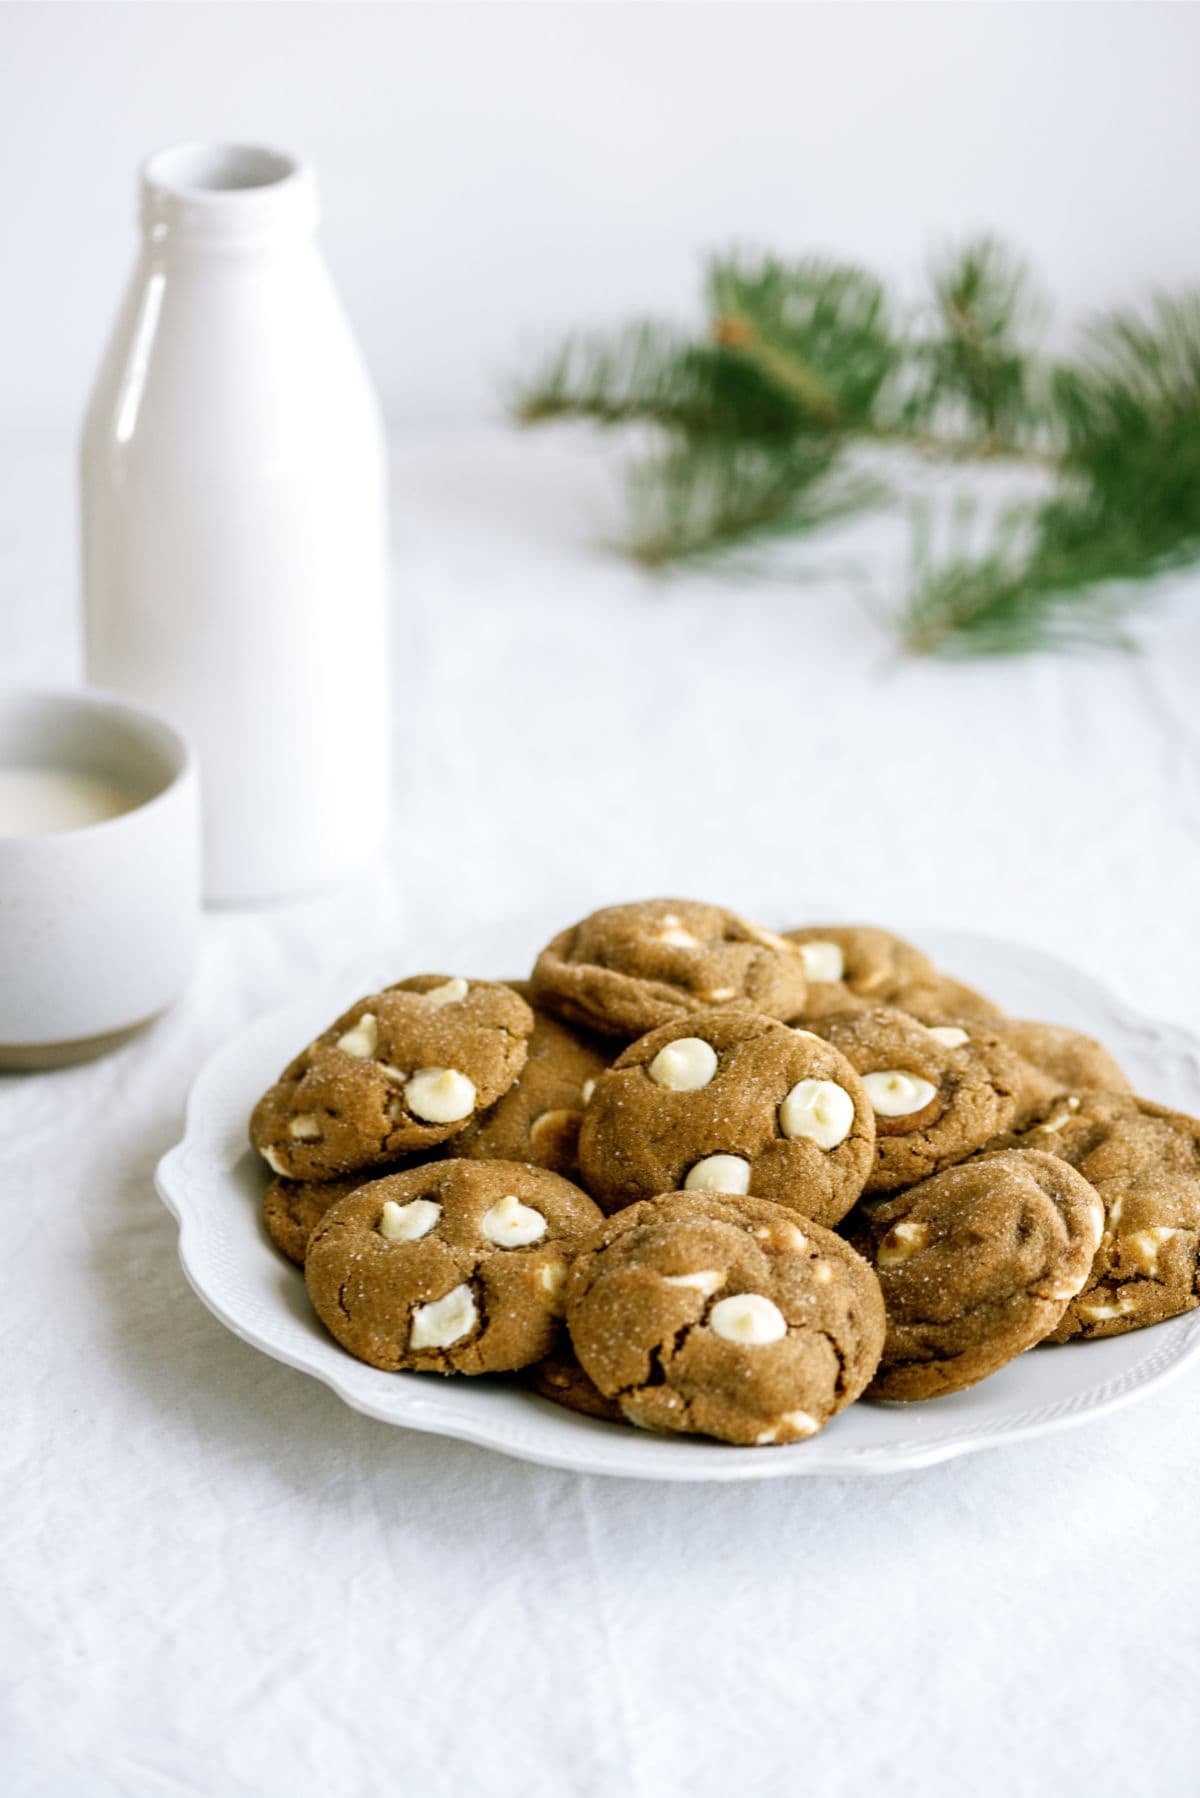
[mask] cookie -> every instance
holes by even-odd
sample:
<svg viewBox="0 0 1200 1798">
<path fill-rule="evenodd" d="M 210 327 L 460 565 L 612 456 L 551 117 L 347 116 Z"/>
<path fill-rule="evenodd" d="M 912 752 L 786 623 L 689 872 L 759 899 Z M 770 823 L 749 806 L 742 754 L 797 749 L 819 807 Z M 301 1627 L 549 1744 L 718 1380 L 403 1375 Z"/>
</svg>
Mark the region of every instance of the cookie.
<svg viewBox="0 0 1200 1798">
<path fill-rule="evenodd" d="M 263 1216 L 266 1229 L 272 1241 L 285 1257 L 299 1266 L 303 1267 L 307 1244 L 313 1230 L 331 1205 L 361 1184 L 367 1176 L 354 1175 L 324 1182 L 295 1181 L 277 1176 L 268 1183 L 263 1200 Z"/>
<path fill-rule="evenodd" d="M 506 985 L 439 975 L 418 975 L 358 1001 L 295 1059 L 254 1108 L 250 1140 L 275 1173 L 297 1180 L 322 1180 L 386 1164 L 402 1154 L 428 1150 L 448 1140 L 510 1089 L 524 1065 L 534 1017 L 528 1004 Z"/>
<path fill-rule="evenodd" d="M 645 1428 L 710 1436 L 741 1445 L 785 1444 L 811 1436 L 860 1394 L 875 1370 L 884 1340 L 884 1310 L 878 1282 L 870 1268 L 840 1237 L 765 1200 L 676 1192 L 638 1203 L 618 1213 L 575 1258 L 567 1282 L 567 1318 L 572 1344 L 580 1362 L 603 1396 L 617 1403 L 626 1419 Z"/>
<path fill-rule="evenodd" d="M 873 1165 L 874 1117 L 864 1087 L 847 1060 L 821 1038 L 791 1028 L 741 1005 L 697 1013 L 647 1034 L 624 1051 L 609 1070 L 598 1077 L 584 1116 L 579 1148 L 581 1180 L 607 1213 L 673 1189 L 748 1194 L 782 1203 L 823 1224 L 833 1224 L 851 1209 Z"/>
<path fill-rule="evenodd" d="M 1020 1146 L 1047 1151 L 1064 1159 L 1097 1189 L 1105 1210 L 1104 1232 L 1085 1288 L 1069 1305 L 1049 1341 L 1112 1336 L 1159 1322 L 1195 1308 L 1200 1301 L 1200 1120 L 1128 1094 L 1087 1091 L 1055 1100 L 1042 1124 L 1019 1137 Z"/>
<path fill-rule="evenodd" d="M 619 1405 L 602 1394 L 582 1367 L 567 1341 L 560 1344 L 551 1354 L 531 1368 L 526 1376 L 531 1389 L 541 1396 L 563 1407 L 584 1415 L 611 1422 L 624 1422 Z"/>
<path fill-rule="evenodd" d="M 786 931 L 785 938 L 798 946 L 810 986 L 803 1015 L 813 1017 L 859 1008 L 857 1001 L 878 1004 L 896 1003 L 895 994 L 907 987 L 932 986 L 938 977 L 933 963 L 919 949 L 894 934 L 870 925 L 813 925 Z"/>
<path fill-rule="evenodd" d="M 813 925 L 783 933 L 800 948 L 810 983 L 805 1009 L 793 1022 L 881 1004 L 933 1019 L 982 1019 L 1004 1015 L 998 1006 L 968 986 L 940 972 L 922 951 L 893 933 L 871 926 Z"/>
<path fill-rule="evenodd" d="M 1087 1281 L 1103 1226 L 1103 1207 L 1094 1187 L 1062 1160 L 1050 1154 L 1012 1150 L 977 1158 L 944 1171 L 873 1208 L 853 1240 L 878 1274 L 886 1307 L 887 1329 L 881 1362 L 868 1390 L 871 1397 L 912 1402 L 968 1388 L 1050 1334 Z"/>
<path fill-rule="evenodd" d="M 545 1166 L 571 1179 L 576 1175 L 578 1139 L 584 1104 L 596 1077 L 607 1068 L 613 1053 L 609 1043 L 574 1029 L 536 1008 L 525 1064 L 513 1087 L 489 1110 L 468 1124 L 454 1139 L 454 1154 L 471 1158 L 517 1160 Z M 528 1000 L 531 989 L 516 981 L 512 986 Z"/>
<path fill-rule="evenodd" d="M 352 1355 L 378 1368 L 475 1374 L 514 1370 L 541 1360 L 555 1343 L 569 1256 L 603 1219 L 588 1196 L 553 1172 L 523 1164 L 453 1158 L 373 1181 L 337 1201 L 318 1223 L 309 1242 L 304 1272 L 308 1291 L 321 1322 Z"/>
<path fill-rule="evenodd" d="M 656 900 L 610 907 L 593 914 L 556 936 L 537 959 L 532 978 L 535 1002 L 571 1022 L 626 1041 L 697 1011 L 732 1002 L 749 1002 L 765 1014 L 782 1019 L 794 1018 L 803 1010 L 806 991 L 804 966 L 798 950 L 784 939 L 717 906 L 681 900 Z"/>
<path fill-rule="evenodd" d="M 862 1078 L 875 1113 L 875 1163 L 864 1188 L 867 1194 L 893 1191 L 916 1183 L 970 1156 L 1011 1123 L 1016 1111 L 1021 1069 L 1014 1051 L 985 1029 L 976 1025 L 968 1036 L 961 1028 L 928 1027 L 898 1009 L 881 1006 L 858 1012 L 837 1014 L 813 1022 L 813 1028 L 840 1050 Z"/>
</svg>

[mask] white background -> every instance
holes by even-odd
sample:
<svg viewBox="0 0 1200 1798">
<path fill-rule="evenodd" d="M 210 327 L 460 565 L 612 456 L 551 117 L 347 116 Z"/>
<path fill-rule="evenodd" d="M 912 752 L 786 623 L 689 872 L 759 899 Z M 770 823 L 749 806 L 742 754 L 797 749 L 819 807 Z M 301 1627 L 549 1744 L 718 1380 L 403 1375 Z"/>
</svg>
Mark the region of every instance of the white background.
<svg viewBox="0 0 1200 1798">
<path fill-rule="evenodd" d="M 932 239 L 984 224 L 1008 230 L 1035 254 L 1068 312 L 1198 274 L 1193 199 L 1200 16 L 1192 7 L 91 7 L 0 8 L 0 370 L 0 675 L 60 679 L 76 662 L 72 431 L 132 250 L 132 165 L 151 147 L 191 133 L 247 134 L 309 149 L 325 180 L 328 251 L 384 393 L 396 435 L 395 831 L 388 859 L 361 883 L 283 908 L 210 916 L 197 979 L 169 1017 L 113 1058 L 62 1074 L 0 1081 L 0 1187 L 7 1265 L 0 1329 L 8 1408 L 0 1439 L 0 1785 L 22 1798 L 308 1798 L 331 1793 L 551 1798 L 796 1797 L 1151 1797 L 1192 1789 L 1200 1750 L 1200 1439 L 1195 1375 L 1091 1427 L 895 1480 L 668 1490 L 552 1474 L 375 1425 L 233 1339 L 190 1295 L 151 1181 L 197 1068 L 244 1021 L 357 960 L 421 968 L 482 915 L 579 912 L 603 900 L 662 891 L 730 899 L 783 924 L 826 912 L 977 927 L 1066 955 L 1148 1012 L 1200 1027 L 1200 613 L 1196 578 L 1181 577 L 1147 616 L 1141 657 L 904 665 L 838 570 L 852 562 L 889 599 L 906 549 L 901 517 L 799 551 L 809 577 L 652 584 L 595 545 L 615 525 L 610 452 L 569 436 L 517 437 L 493 423 L 496 378 L 545 328 L 692 303 L 698 251 L 733 237 L 842 250 L 907 271 Z"/>
<path fill-rule="evenodd" d="M 696 302 L 700 253 L 739 240 L 791 253 L 821 247 L 912 278 L 931 245 L 986 225 L 1027 249 L 1055 294 L 1063 322 L 1092 306 L 1200 274 L 1192 189 L 1200 154 L 1200 11 L 1189 5 L 617 5 L 9 4 L 0 9 L 0 205 L 6 274 L 0 293 L 0 380 L 5 424 L 72 430 L 133 251 L 133 170 L 148 150 L 186 136 L 251 137 L 309 153 L 324 181 L 327 249 L 392 418 L 399 423 L 459 422 L 495 407 L 496 382 L 515 364 L 518 348 L 568 324 L 617 320 L 639 310 L 686 315 Z"/>
</svg>

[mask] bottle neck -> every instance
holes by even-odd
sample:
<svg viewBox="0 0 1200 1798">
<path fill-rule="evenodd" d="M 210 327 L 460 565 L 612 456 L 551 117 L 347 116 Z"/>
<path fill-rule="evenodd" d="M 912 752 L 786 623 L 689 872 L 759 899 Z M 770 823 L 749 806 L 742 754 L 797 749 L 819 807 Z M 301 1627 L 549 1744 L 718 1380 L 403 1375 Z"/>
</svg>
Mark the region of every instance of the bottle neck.
<svg viewBox="0 0 1200 1798">
<path fill-rule="evenodd" d="M 166 149 L 149 158 L 141 170 L 141 223 L 147 247 L 238 254 L 285 248 L 311 239 L 320 217 L 313 169 L 291 154 L 260 146 L 212 143 L 188 143 Z"/>
</svg>

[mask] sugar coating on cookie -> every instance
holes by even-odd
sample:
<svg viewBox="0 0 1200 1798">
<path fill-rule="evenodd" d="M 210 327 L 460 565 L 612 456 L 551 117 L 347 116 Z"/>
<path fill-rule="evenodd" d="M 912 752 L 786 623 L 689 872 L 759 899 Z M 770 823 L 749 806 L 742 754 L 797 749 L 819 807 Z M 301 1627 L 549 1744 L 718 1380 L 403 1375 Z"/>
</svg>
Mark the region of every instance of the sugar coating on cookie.
<svg viewBox="0 0 1200 1798">
<path fill-rule="evenodd" d="M 1021 1078 L 1018 1056 L 984 1025 L 973 1025 L 966 1040 L 951 1039 L 895 1008 L 880 1006 L 815 1019 L 813 1028 L 838 1049 L 857 1070 L 874 1111 L 876 1137 L 873 1167 L 864 1187 L 867 1193 L 886 1192 L 913 1184 L 971 1155 L 1012 1124 Z"/>
<path fill-rule="evenodd" d="M 535 1007 L 526 1061 L 513 1087 L 487 1111 L 476 1116 L 454 1139 L 454 1154 L 473 1158 L 524 1160 L 573 1178 L 576 1174 L 579 1129 L 592 1082 L 610 1063 L 616 1045 L 573 1027 Z M 511 982 L 515 990 L 528 1000 L 531 990 L 522 982 Z"/>
<path fill-rule="evenodd" d="M 1200 1120 L 1128 1094 L 1086 1090 L 1052 1100 L 1041 1123 L 1014 1138 L 1020 1146 L 1046 1151 L 1065 1160 L 1096 1188 L 1104 1207 L 1104 1230 L 1086 1286 L 1069 1304 L 1049 1340 L 1119 1335 L 1195 1309 L 1200 1297 Z"/>
<path fill-rule="evenodd" d="M 842 1054 L 818 1036 L 800 1033 L 743 1005 L 710 1010 L 655 1030 L 628 1047 L 597 1080 L 579 1135 L 582 1182 L 607 1212 L 669 1190 L 748 1194 L 785 1204 L 822 1223 L 832 1224 L 851 1210 L 873 1165 L 874 1116 L 861 1081 Z"/>
<path fill-rule="evenodd" d="M 971 1386 L 1052 1333 L 1070 1302 L 1086 1284 L 1101 1237 L 1104 1209 L 1094 1188 L 1062 1160 L 1049 1154 L 1012 1150 L 981 1156 L 944 1171 L 871 1209 L 851 1238 L 878 1273 L 887 1313 L 887 1332 L 881 1363 L 869 1390 L 873 1397 L 909 1401 L 927 1399 Z"/>
<path fill-rule="evenodd" d="M 619 1407 L 626 1419 L 644 1428 L 707 1435 L 751 1447 L 781 1444 L 811 1437 L 863 1390 L 877 1364 L 884 1337 L 884 1313 L 878 1282 L 869 1266 L 839 1236 L 766 1200 L 676 1192 L 640 1202 L 617 1214 L 576 1257 L 567 1281 L 567 1321 L 575 1354 L 602 1396 Z"/>
<path fill-rule="evenodd" d="M 588 1195 L 553 1172 L 526 1164 L 454 1158 L 358 1186 L 326 1211 L 310 1237 L 305 1267 L 309 1295 L 322 1322 L 350 1353 L 378 1368 L 475 1374 L 520 1369 L 548 1355 L 556 1340 L 568 1260 L 603 1219 Z"/>
<path fill-rule="evenodd" d="M 506 985 L 445 975 L 417 975 L 357 1002 L 295 1058 L 255 1107 L 251 1122 L 251 1142 L 275 1173 L 299 1180 L 321 1180 L 379 1166 L 410 1152 L 427 1151 L 455 1135 L 507 1093 L 523 1068 L 534 1020 L 527 1002 Z"/>
<path fill-rule="evenodd" d="M 557 935 L 539 956 L 532 978 L 537 1002 L 570 1021 L 626 1041 L 694 1012 L 727 1003 L 748 1002 L 768 1015 L 782 1019 L 800 1015 L 808 986 L 799 949 L 782 937 L 717 906 L 682 900 L 655 900 L 604 908 Z"/>
</svg>

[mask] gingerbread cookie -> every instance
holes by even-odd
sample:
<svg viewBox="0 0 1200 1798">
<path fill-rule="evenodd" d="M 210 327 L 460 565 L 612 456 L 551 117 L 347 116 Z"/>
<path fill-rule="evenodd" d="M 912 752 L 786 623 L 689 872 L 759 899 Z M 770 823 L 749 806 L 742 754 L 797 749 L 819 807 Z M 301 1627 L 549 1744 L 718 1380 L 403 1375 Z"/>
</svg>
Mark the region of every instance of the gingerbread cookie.
<svg viewBox="0 0 1200 1798">
<path fill-rule="evenodd" d="M 529 1161 L 574 1179 L 577 1168 L 577 1146 L 584 1105 L 597 1076 L 608 1066 L 613 1052 L 610 1043 L 574 1029 L 536 1008 L 526 1062 L 514 1086 L 487 1112 L 468 1124 L 454 1139 L 454 1154 L 474 1158 Z M 511 983 L 527 1000 L 532 993 L 522 982 Z"/>
<path fill-rule="evenodd" d="M 823 1224 L 833 1224 L 851 1209 L 873 1164 L 873 1113 L 862 1084 L 845 1058 L 820 1038 L 776 1022 L 743 1005 L 696 1013 L 645 1035 L 621 1054 L 610 1070 L 598 1076 L 579 1137 L 581 1180 L 607 1213 L 673 1189 L 746 1194 L 776 1200 Z"/>
<path fill-rule="evenodd" d="M 799 947 L 810 987 L 803 1015 L 812 1018 L 858 1009 L 860 1000 L 870 1004 L 896 1004 L 896 995 L 905 988 L 932 987 L 939 977 L 933 963 L 918 948 L 890 932 L 867 925 L 813 925 L 786 931 L 784 937 Z"/>
<path fill-rule="evenodd" d="M 1200 1300 L 1200 1120 L 1128 1094 L 1088 1091 L 1054 1100 L 1041 1124 L 1019 1137 L 1020 1146 L 1048 1151 L 1069 1163 L 1097 1190 L 1105 1209 L 1104 1231 L 1085 1289 L 1071 1301 L 1049 1341 L 1117 1335 L 1168 1319 L 1196 1307 Z"/>
<path fill-rule="evenodd" d="M 350 1353 L 379 1368 L 475 1374 L 520 1369 L 544 1357 L 554 1344 L 569 1256 L 603 1219 L 587 1195 L 554 1173 L 524 1164 L 454 1158 L 364 1184 L 333 1205 L 317 1225 L 309 1241 L 305 1269 L 307 1287 L 321 1321 Z"/>
<path fill-rule="evenodd" d="M 285 1257 L 299 1266 L 303 1267 L 307 1244 L 313 1230 L 333 1203 L 344 1197 L 372 1175 L 351 1175 L 341 1179 L 322 1182 L 296 1181 L 277 1176 L 270 1181 L 264 1194 L 263 1213 L 265 1226 L 272 1241 Z"/>
<path fill-rule="evenodd" d="M 580 1364 L 569 1343 L 565 1341 L 528 1371 L 527 1380 L 533 1391 L 555 1403 L 580 1414 L 611 1422 L 624 1422 L 619 1405 L 602 1394 Z"/>
<path fill-rule="evenodd" d="M 871 1209 L 852 1239 L 879 1276 L 887 1314 L 887 1332 L 880 1366 L 868 1390 L 871 1397 L 912 1402 L 968 1388 L 1050 1334 L 1087 1281 L 1103 1225 L 1103 1206 L 1094 1188 L 1063 1161 L 1050 1154 L 1015 1150 L 983 1156 L 946 1170 Z"/>
<path fill-rule="evenodd" d="M 793 1442 L 813 1435 L 862 1391 L 877 1365 L 884 1337 L 884 1311 L 878 1283 L 871 1269 L 840 1237 L 767 1201 L 705 1194 L 667 1194 L 619 1211 L 575 1259 L 567 1280 L 567 1317 L 572 1343 L 585 1372 L 630 1422 L 652 1429 L 706 1435 L 747 1446 Z"/>
<path fill-rule="evenodd" d="M 864 1189 L 868 1193 L 886 1192 L 914 1184 L 976 1152 L 1013 1120 L 1020 1083 L 1020 1067 L 1014 1051 L 985 1029 L 976 1025 L 969 1035 L 960 1028 L 927 1027 L 898 1009 L 881 1006 L 858 1012 L 837 1014 L 815 1021 L 813 1027 L 839 1050 L 859 1073 L 875 1113 L 875 1164 Z"/>
<path fill-rule="evenodd" d="M 881 1004 L 936 1020 L 963 1018 L 977 1020 L 1004 1015 L 998 1006 L 965 984 L 941 973 L 924 953 L 898 935 L 872 926 L 815 925 L 788 931 L 785 937 L 799 945 L 810 984 L 803 1018 L 810 1019 Z"/>
<path fill-rule="evenodd" d="M 556 936 L 537 959 L 532 982 L 537 1003 L 574 1023 L 626 1041 L 696 1011 L 731 1002 L 748 1002 L 772 1018 L 794 1018 L 803 1010 L 807 984 L 799 951 L 781 937 L 716 906 L 680 900 L 658 900 L 610 907 L 597 912 Z"/>
<path fill-rule="evenodd" d="M 353 1005 L 292 1062 L 256 1106 L 251 1120 L 250 1140 L 275 1173 L 297 1180 L 321 1180 L 386 1164 L 402 1154 L 432 1149 L 457 1133 L 510 1089 L 524 1065 L 534 1015 L 524 1000 L 506 985 L 442 975 L 421 975 L 404 980 Z"/>
</svg>

